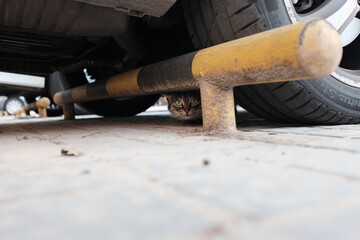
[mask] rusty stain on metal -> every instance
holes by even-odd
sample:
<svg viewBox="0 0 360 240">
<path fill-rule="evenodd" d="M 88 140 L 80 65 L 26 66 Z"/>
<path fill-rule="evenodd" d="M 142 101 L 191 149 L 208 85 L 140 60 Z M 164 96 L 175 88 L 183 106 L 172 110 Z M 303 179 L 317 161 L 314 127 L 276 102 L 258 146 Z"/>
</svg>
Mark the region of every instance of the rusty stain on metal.
<svg viewBox="0 0 360 240">
<path fill-rule="evenodd" d="M 330 75 L 340 63 L 342 53 L 342 49 L 339 36 L 335 29 L 325 21 L 320 19 L 314 19 L 300 23 L 279 28 L 222 44 L 157 63 L 114 76 L 105 81 L 81 86 L 74 89 L 58 93 L 54 97 L 54 101 L 60 105 L 64 105 L 65 119 L 74 119 L 70 107 L 74 102 L 96 100 L 106 98 L 124 97 L 155 94 L 200 89 L 202 101 L 203 119 L 203 125 L 206 130 L 210 129 L 231 131 L 236 129 L 235 121 L 233 93 L 232 88 L 236 86 L 269 83 L 316 78 Z"/>
<path fill-rule="evenodd" d="M 203 119 L 203 128 L 211 130 L 221 130 L 225 129 L 231 131 L 236 130 L 235 113 L 233 90 L 231 87 L 223 88 L 219 87 L 216 85 L 210 84 L 205 81 L 199 83 L 200 85 L 201 99 Z"/>
</svg>

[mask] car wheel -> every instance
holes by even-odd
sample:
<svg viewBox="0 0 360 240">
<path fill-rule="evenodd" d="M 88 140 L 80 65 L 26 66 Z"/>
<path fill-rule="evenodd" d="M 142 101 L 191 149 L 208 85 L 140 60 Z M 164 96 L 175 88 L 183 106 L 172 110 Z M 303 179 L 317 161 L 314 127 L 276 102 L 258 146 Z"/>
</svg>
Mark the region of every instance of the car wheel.
<svg viewBox="0 0 360 240">
<path fill-rule="evenodd" d="M 16 112 L 25 106 L 25 104 L 21 99 L 17 98 L 8 98 L 4 103 L 3 107 L 4 111 L 6 111 L 11 115 L 15 114 Z"/>
<path fill-rule="evenodd" d="M 338 31 L 341 35 L 344 48 L 344 55 L 340 66 L 331 76 L 312 80 L 238 87 L 234 89 L 236 102 L 247 110 L 269 119 L 285 122 L 299 122 L 324 124 L 360 123 L 360 61 L 358 57 L 360 48 L 359 42 L 360 22 L 358 15 L 359 6 L 357 0 L 339 0 L 335 1 L 325 0 L 259 0 L 255 1 L 243 0 L 184 0 L 183 5 L 186 22 L 195 47 L 202 48 L 250 35 L 270 29 L 316 17 L 326 18 Z"/>
</svg>

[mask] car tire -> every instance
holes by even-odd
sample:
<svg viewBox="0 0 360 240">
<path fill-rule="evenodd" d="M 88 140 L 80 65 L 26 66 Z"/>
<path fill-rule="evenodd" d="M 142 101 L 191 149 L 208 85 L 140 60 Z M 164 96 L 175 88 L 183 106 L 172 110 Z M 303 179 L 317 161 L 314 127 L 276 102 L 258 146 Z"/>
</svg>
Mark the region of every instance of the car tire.
<svg viewBox="0 0 360 240">
<path fill-rule="evenodd" d="M 300 81 L 258 85 L 237 87 L 234 90 L 235 99 L 238 104 L 249 111 L 268 119 L 283 122 L 300 122 L 314 124 L 343 124 L 360 122 L 360 76 L 353 75 L 349 76 L 349 71 L 343 71 L 343 67 L 338 69 L 332 76 L 306 81 Z M 259 0 L 255 1 L 243 0 L 183 0 L 184 14 L 189 33 L 196 48 L 202 48 L 214 45 L 292 23 L 288 13 L 289 6 L 284 4 L 292 0 Z M 356 83 L 351 85 L 344 82 L 343 78 L 348 79 Z M 353 42 L 358 44 L 357 40 Z"/>
<path fill-rule="evenodd" d="M 21 99 L 17 98 L 9 98 L 4 102 L 3 106 L 3 110 L 7 112 L 9 115 L 13 115 L 14 114 L 19 110 L 25 106 L 25 104 Z"/>
</svg>

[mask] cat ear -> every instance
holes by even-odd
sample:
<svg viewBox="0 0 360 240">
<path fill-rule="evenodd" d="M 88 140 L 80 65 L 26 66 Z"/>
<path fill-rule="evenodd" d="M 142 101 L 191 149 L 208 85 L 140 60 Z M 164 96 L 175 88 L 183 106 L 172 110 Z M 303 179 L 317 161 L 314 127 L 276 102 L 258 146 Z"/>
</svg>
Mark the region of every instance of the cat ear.
<svg viewBox="0 0 360 240">
<path fill-rule="evenodd" d="M 170 96 L 170 94 L 161 94 L 161 97 L 164 97 L 168 100 Z"/>
</svg>

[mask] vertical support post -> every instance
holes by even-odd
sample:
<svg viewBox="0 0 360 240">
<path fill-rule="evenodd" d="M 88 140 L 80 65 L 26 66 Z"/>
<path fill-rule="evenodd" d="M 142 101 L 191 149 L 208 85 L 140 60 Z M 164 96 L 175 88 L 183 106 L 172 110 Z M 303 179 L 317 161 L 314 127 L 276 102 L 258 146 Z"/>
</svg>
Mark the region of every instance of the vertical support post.
<svg viewBox="0 0 360 240">
<path fill-rule="evenodd" d="M 40 118 L 46 118 L 47 116 L 47 109 L 43 107 L 38 107 L 38 113 Z"/>
<path fill-rule="evenodd" d="M 220 87 L 202 80 L 200 83 L 201 100 L 203 119 L 203 126 L 205 130 L 218 131 L 236 131 L 235 111 L 234 102 L 233 87 Z"/>
<path fill-rule="evenodd" d="M 64 120 L 75 120 L 75 111 L 74 104 L 67 104 L 63 105 Z"/>
</svg>

